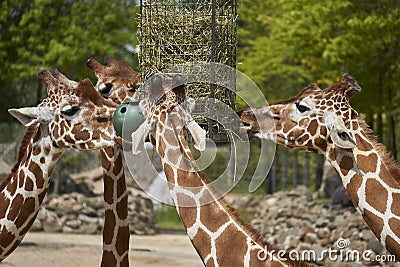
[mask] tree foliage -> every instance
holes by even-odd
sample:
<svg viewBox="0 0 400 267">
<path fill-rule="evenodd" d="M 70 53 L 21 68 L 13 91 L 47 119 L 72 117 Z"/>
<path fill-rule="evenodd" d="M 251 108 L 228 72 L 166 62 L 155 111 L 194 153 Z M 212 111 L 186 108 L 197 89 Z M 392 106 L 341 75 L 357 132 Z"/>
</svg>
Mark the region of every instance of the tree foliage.
<svg viewBox="0 0 400 267">
<path fill-rule="evenodd" d="M 244 0 L 239 10 L 242 29 L 239 33 L 243 50 L 239 51 L 239 57 L 243 64 L 238 66 L 257 82 L 271 100 L 287 98 L 286 94 L 293 95 L 294 85 L 297 91 L 309 82 L 318 82 L 321 87 L 331 84 L 339 79 L 342 74 L 346 72 L 354 76 L 363 88 L 363 93 L 355 98 L 355 105 L 366 113 L 380 112 L 390 109 L 394 106 L 393 97 L 399 85 L 400 27 L 400 2 L 392 0 L 367 1 L 357 0 L 329 0 L 323 1 L 305 0 L 301 1 L 281 0 Z"/>
<path fill-rule="evenodd" d="M 0 103 L 2 110 L 0 117 L 1 122 L 12 119 L 6 112 L 7 107 L 31 105 L 38 101 L 38 96 L 43 97 L 36 75 L 40 68 L 45 67 L 52 69 L 58 68 L 72 79 L 78 80 L 91 74 L 84 64 L 89 57 L 96 57 L 101 59 L 109 54 L 132 63 L 132 48 L 137 44 L 136 33 L 137 27 L 136 18 L 137 8 L 134 1 L 78 0 L 7 0 L 0 2 L 0 59 L 2 63 L 0 67 L 1 98 Z"/>
</svg>

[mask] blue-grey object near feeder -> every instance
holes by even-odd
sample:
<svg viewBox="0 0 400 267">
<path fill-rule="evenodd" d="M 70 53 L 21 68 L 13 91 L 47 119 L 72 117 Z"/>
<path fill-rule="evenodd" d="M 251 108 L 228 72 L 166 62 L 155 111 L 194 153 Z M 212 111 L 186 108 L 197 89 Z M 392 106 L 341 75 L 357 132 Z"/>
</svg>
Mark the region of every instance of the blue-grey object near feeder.
<svg viewBox="0 0 400 267">
<path fill-rule="evenodd" d="M 141 124 L 145 121 L 145 119 L 139 108 L 139 104 L 138 100 L 133 102 L 126 102 L 119 105 L 115 111 L 113 115 L 113 120 L 112 118 L 114 128 L 116 131 L 117 135 L 121 137 L 126 140 L 131 141 L 131 134 L 139 128 Z"/>
</svg>

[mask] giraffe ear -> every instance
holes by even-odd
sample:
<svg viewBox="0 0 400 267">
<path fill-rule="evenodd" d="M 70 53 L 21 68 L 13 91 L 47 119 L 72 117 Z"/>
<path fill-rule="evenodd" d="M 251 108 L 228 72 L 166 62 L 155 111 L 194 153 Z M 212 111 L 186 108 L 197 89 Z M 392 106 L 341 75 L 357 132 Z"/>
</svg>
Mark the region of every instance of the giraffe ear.
<svg viewBox="0 0 400 267">
<path fill-rule="evenodd" d="M 328 135 L 332 140 L 335 145 L 341 148 L 343 148 L 348 149 L 357 147 L 356 143 L 349 133 L 349 131 L 346 127 L 342 119 L 335 114 L 334 112 L 330 112 L 325 115 L 325 120 L 328 131 Z"/>
<path fill-rule="evenodd" d="M 54 116 L 53 112 L 48 108 L 44 107 L 23 107 L 25 108 L 13 109 L 9 109 L 8 112 L 17 119 L 25 126 L 27 127 L 33 124 L 38 123 L 47 123 L 51 121 L 51 120 Z"/>
</svg>

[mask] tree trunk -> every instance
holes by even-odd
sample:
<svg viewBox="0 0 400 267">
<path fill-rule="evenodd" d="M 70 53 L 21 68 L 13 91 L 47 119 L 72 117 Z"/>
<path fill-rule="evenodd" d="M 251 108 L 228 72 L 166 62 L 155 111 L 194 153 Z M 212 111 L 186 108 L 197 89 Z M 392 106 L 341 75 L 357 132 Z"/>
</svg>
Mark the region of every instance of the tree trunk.
<svg viewBox="0 0 400 267">
<path fill-rule="evenodd" d="M 307 153 L 305 153 L 305 158 L 304 169 L 304 173 L 303 182 L 304 186 L 308 189 L 310 182 L 309 184 L 310 176 L 309 178 L 310 160 L 310 155 Z"/>
<path fill-rule="evenodd" d="M 383 143 L 383 118 L 381 113 L 378 113 L 377 116 L 376 125 L 377 123 L 376 128 L 376 132 L 378 140 L 381 143 Z"/>
<path fill-rule="evenodd" d="M 297 151 L 293 151 L 293 162 L 292 169 L 293 167 L 292 180 L 292 188 L 293 188 L 297 187 L 298 177 L 299 170 L 298 159 L 298 153 Z"/>
<path fill-rule="evenodd" d="M 282 180 L 282 191 L 286 191 L 287 189 L 287 170 L 288 154 L 288 150 L 285 148 L 283 148 L 282 153 L 281 174 L 282 176 L 281 182 Z"/>
<path fill-rule="evenodd" d="M 389 117 L 390 117 L 390 122 L 391 140 L 392 154 L 396 161 L 397 159 L 397 150 L 396 133 L 395 116 L 391 114 Z"/>
</svg>

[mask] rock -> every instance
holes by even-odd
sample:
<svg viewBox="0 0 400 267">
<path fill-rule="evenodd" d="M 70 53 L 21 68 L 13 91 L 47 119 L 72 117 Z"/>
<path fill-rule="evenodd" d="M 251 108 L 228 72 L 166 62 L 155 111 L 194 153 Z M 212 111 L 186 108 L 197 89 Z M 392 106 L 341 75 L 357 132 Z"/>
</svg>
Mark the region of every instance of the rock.
<svg viewBox="0 0 400 267">
<path fill-rule="evenodd" d="M 313 233 L 307 233 L 304 237 L 304 242 L 311 244 L 313 244 L 317 242 L 318 241 L 318 237 L 317 234 Z"/>
<path fill-rule="evenodd" d="M 47 211 L 43 211 L 47 214 L 46 215 L 45 219 L 41 221 L 43 229 L 46 232 L 60 232 L 62 228 L 62 226 L 61 222 L 58 217 L 56 213 L 53 211 L 45 210 Z"/>
<path fill-rule="evenodd" d="M 65 226 L 66 226 L 72 229 L 78 229 L 81 225 L 81 221 L 77 219 L 72 219 L 74 220 L 69 220 L 65 222 Z"/>
<path fill-rule="evenodd" d="M 377 240 L 376 239 L 374 240 L 370 240 L 367 245 L 367 247 L 368 249 L 373 251 L 376 254 L 380 254 L 384 249 L 384 248 L 381 243 Z"/>
<path fill-rule="evenodd" d="M 319 228 L 317 232 L 319 238 L 326 238 L 330 237 L 331 231 L 330 232 L 329 228 L 325 227 L 323 228 Z"/>
<path fill-rule="evenodd" d="M 29 230 L 29 231 L 33 231 L 34 232 L 43 230 L 42 224 L 40 220 L 41 219 L 36 218 L 31 227 Z"/>
<path fill-rule="evenodd" d="M 362 239 L 368 241 L 372 239 L 375 239 L 375 237 L 371 230 L 367 229 L 369 230 L 363 230 L 361 233 L 361 235 Z"/>
<path fill-rule="evenodd" d="M 83 225 L 79 228 L 78 232 L 82 234 L 94 234 L 98 232 L 98 225 L 96 224 L 85 224 L 87 225 Z"/>
</svg>

